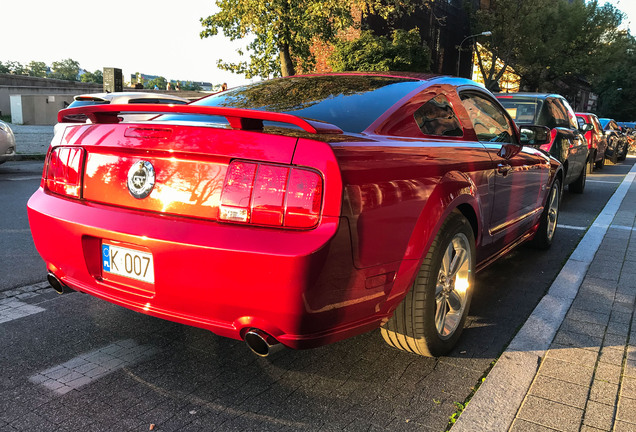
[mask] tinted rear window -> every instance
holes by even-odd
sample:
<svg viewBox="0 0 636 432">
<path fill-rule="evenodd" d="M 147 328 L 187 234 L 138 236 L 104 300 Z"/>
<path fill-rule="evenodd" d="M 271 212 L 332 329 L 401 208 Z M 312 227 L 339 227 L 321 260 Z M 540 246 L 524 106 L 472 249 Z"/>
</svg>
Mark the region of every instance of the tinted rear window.
<svg viewBox="0 0 636 432">
<path fill-rule="evenodd" d="M 405 78 L 374 76 L 352 76 L 331 76 L 295 77 L 266 81 L 233 89 L 194 102 L 190 105 L 196 105 L 241 108 L 287 113 L 310 119 L 322 121 L 333 124 L 348 132 L 362 132 L 399 100 L 422 85 L 422 81 Z M 210 117 L 203 119 L 199 116 L 180 116 L 166 115 L 159 118 L 163 121 L 176 120 L 197 120 L 210 122 Z M 224 119 L 214 120 L 224 124 Z"/>
<path fill-rule="evenodd" d="M 98 105 L 105 104 L 109 104 L 109 101 L 91 100 L 74 100 L 68 107 L 68 108 L 72 108 L 84 106 Z"/>
</svg>

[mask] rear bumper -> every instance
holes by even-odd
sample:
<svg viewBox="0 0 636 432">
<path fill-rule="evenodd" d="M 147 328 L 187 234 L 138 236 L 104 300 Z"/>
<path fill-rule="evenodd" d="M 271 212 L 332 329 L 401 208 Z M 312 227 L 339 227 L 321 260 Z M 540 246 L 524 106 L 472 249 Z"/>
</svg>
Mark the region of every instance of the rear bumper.
<svg viewBox="0 0 636 432">
<path fill-rule="evenodd" d="M 310 348 L 339 340 L 376 328 L 387 314 L 382 307 L 394 280 L 387 277 L 385 283 L 369 286 L 367 279 L 377 280 L 377 274 L 390 273 L 400 266 L 359 270 L 353 266 L 349 228 L 346 218 L 324 217 L 317 229 L 300 231 L 247 227 L 179 217 L 169 217 L 65 199 L 51 195 L 40 189 L 28 201 L 28 215 L 36 247 L 50 270 L 65 284 L 72 288 L 139 312 L 173 321 L 207 329 L 222 336 L 240 339 L 249 328 L 259 328 L 290 348 Z M 101 243 L 103 239 L 146 248 L 154 255 L 155 283 L 150 291 L 132 281 L 126 284 L 103 280 L 101 268 Z"/>
</svg>

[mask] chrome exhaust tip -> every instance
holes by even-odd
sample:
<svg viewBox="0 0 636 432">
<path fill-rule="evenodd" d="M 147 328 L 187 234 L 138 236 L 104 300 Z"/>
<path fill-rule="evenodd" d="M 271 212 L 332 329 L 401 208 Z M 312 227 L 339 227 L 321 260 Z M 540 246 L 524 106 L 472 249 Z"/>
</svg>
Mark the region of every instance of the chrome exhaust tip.
<svg viewBox="0 0 636 432">
<path fill-rule="evenodd" d="M 51 287 L 59 294 L 63 294 L 72 292 L 75 291 L 64 284 L 52 273 L 48 273 L 47 278 L 47 280 Z"/>
<path fill-rule="evenodd" d="M 272 336 L 261 330 L 257 329 L 251 329 L 245 334 L 244 338 L 245 342 L 252 352 L 261 357 L 265 357 L 281 350 L 285 347 Z"/>
</svg>

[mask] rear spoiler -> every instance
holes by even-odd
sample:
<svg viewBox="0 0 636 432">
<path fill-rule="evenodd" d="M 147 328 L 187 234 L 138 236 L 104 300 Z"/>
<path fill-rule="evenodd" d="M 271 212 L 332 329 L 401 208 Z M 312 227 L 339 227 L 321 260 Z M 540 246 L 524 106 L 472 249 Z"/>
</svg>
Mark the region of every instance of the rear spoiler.
<svg viewBox="0 0 636 432">
<path fill-rule="evenodd" d="M 291 124 L 299 127 L 308 133 L 317 134 L 342 134 L 343 130 L 332 124 L 303 118 L 289 114 L 266 111 L 261 111 L 248 109 L 185 105 L 156 104 L 123 104 L 119 105 L 91 105 L 60 110 L 58 114 L 58 123 L 77 123 L 81 116 L 85 116 L 93 123 L 120 123 L 119 115 L 123 113 L 137 113 L 164 114 L 168 113 L 222 116 L 226 118 L 232 129 L 241 130 L 250 130 L 259 131 L 263 129 L 263 121 L 267 121 Z"/>
</svg>

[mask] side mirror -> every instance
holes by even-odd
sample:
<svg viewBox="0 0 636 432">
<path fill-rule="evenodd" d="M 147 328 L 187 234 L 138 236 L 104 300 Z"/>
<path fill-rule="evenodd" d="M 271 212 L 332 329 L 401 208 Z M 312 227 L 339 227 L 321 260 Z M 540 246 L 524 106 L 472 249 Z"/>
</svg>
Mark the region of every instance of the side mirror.
<svg viewBox="0 0 636 432">
<path fill-rule="evenodd" d="M 549 144 L 551 137 L 551 129 L 545 126 L 533 125 L 525 125 L 520 127 L 521 145 L 538 145 Z"/>
<path fill-rule="evenodd" d="M 593 124 L 589 123 L 584 123 L 580 128 L 581 131 L 583 132 L 587 132 L 593 130 Z"/>
</svg>

